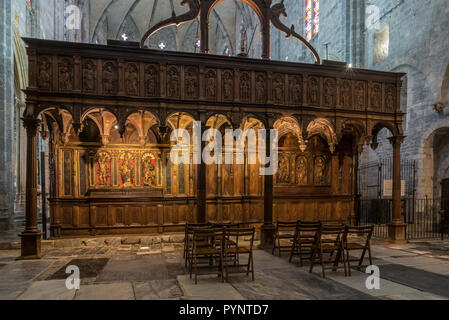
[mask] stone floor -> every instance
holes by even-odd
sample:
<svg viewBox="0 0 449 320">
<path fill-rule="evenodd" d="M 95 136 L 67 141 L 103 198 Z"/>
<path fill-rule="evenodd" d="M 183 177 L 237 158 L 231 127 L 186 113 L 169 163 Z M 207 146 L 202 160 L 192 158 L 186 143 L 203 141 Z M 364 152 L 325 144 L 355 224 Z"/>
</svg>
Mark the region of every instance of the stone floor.
<svg viewBox="0 0 449 320">
<path fill-rule="evenodd" d="M 139 300 L 170 299 L 240 300 L 244 299 L 305 300 L 325 299 L 333 300 L 388 299 L 398 300 L 431 299 L 449 299 L 449 241 L 431 241 L 392 246 L 381 244 L 373 245 L 374 264 L 380 267 L 380 290 L 368 290 L 365 285 L 368 274 L 353 270 L 351 277 L 345 277 L 343 272 L 327 272 L 325 280 L 321 276 L 321 271 L 318 266 L 311 275 L 308 271 L 308 266 L 300 267 L 295 263 L 288 263 L 287 256 L 273 256 L 269 251 L 255 250 L 255 282 L 245 275 L 231 275 L 228 283 L 222 283 L 217 276 L 200 276 L 197 284 L 186 274 L 182 257 L 182 249 L 179 244 L 156 249 L 140 244 L 101 245 L 81 247 L 45 248 L 43 259 L 35 261 L 19 261 L 15 260 L 20 254 L 19 250 L 0 250 L 0 300 L 26 299 L 79 300 L 102 300 L 111 299 L 122 300 L 135 299 Z M 77 265 L 80 270 L 81 285 L 79 290 L 67 290 L 66 279 L 69 275 L 64 272 L 68 265 Z"/>
</svg>

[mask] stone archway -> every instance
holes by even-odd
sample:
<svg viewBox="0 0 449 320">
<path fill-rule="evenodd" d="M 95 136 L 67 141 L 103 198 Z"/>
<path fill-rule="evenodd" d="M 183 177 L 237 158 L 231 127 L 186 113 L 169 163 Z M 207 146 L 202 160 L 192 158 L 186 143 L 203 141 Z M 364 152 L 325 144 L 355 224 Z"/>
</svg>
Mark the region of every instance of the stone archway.
<svg viewBox="0 0 449 320">
<path fill-rule="evenodd" d="M 20 119 L 25 109 L 25 102 L 26 96 L 22 90 L 26 89 L 28 86 L 28 60 L 25 46 L 21 38 L 20 32 L 15 24 L 13 27 L 14 65 L 14 94 L 15 98 L 14 105 L 15 122 L 14 141 L 14 177 L 15 183 L 14 206 L 14 214 L 19 216 L 24 214 L 25 196 L 25 179 L 26 175 L 23 169 L 25 166 L 26 143 L 25 145 L 26 132 Z"/>
<path fill-rule="evenodd" d="M 422 178 L 422 186 L 421 191 L 423 195 L 432 198 L 439 198 L 441 195 L 441 181 L 446 178 L 449 178 L 449 132 L 449 127 L 441 127 L 432 132 L 425 142 L 423 149 L 423 160 L 422 169 L 423 173 Z"/>
</svg>

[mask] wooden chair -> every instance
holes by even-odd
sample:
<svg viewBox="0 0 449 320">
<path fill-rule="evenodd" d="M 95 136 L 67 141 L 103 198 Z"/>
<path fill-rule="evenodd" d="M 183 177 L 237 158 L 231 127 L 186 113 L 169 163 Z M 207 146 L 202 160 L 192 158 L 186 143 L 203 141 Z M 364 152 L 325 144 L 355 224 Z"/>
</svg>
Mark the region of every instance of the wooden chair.
<svg viewBox="0 0 449 320">
<path fill-rule="evenodd" d="M 196 228 L 208 228 L 211 226 L 210 223 L 187 223 L 185 226 L 184 250 L 184 252 L 185 265 L 186 269 L 189 261 L 189 256 L 193 247 L 192 242 L 193 229 Z"/>
<path fill-rule="evenodd" d="M 350 262 L 358 262 L 358 264 L 355 268 L 359 269 L 359 270 L 363 267 L 367 267 L 368 265 L 362 265 L 367 251 L 368 252 L 369 264 L 372 265 L 372 259 L 370 243 L 374 228 L 374 226 L 363 226 L 359 227 L 353 226 L 346 226 L 343 242 L 344 249 L 346 253 L 346 260 L 348 264 L 349 274 L 351 277 L 351 269 Z M 350 251 L 362 251 L 360 258 L 356 259 L 350 259 Z"/>
<path fill-rule="evenodd" d="M 255 234 L 255 228 L 224 228 L 224 250 L 223 254 L 224 264 L 224 268 L 227 280 L 230 273 L 246 273 L 247 277 L 251 273 L 252 277 L 252 281 L 254 281 L 254 271 L 253 250 L 253 246 Z M 248 259 L 247 263 L 241 264 L 240 263 L 239 255 L 248 255 Z M 246 246 L 241 243 L 244 241 L 250 241 Z M 240 269 L 244 267 L 244 272 Z"/>
<path fill-rule="evenodd" d="M 275 227 L 275 231 L 274 235 L 272 252 L 273 256 L 277 247 L 280 257 L 282 252 L 290 252 L 291 248 L 291 242 L 295 237 L 295 233 L 297 221 L 282 221 L 278 220 Z M 283 241 L 288 241 L 288 245 L 282 244 Z"/>
<path fill-rule="evenodd" d="M 345 226 L 347 223 L 347 221 L 343 219 L 337 219 L 333 220 L 321 220 L 321 224 L 324 226 Z"/>
<path fill-rule="evenodd" d="M 317 233 L 312 249 L 313 251 L 311 260 L 310 271 L 312 274 L 313 268 L 318 260 L 321 265 L 323 278 L 325 278 L 325 270 L 331 269 L 334 271 L 343 268 L 347 277 L 348 274 L 343 244 L 343 240 L 346 228 L 341 226 L 321 226 L 320 230 Z M 338 266 L 341 259 L 343 260 L 343 266 Z M 325 256 L 327 254 L 330 256 L 327 260 Z M 334 258 L 333 256 L 333 252 L 337 252 Z M 333 264 L 330 266 L 326 265 Z"/>
<path fill-rule="evenodd" d="M 303 257 L 308 256 L 311 260 L 312 250 L 312 246 L 315 240 L 317 232 L 321 229 L 321 223 L 318 221 L 298 221 L 296 225 L 295 235 L 292 242 L 290 256 L 289 261 L 292 262 L 293 256 L 299 256 L 299 260 L 301 267 L 303 264 Z"/>
<path fill-rule="evenodd" d="M 190 270 L 190 276 L 192 279 L 192 274 L 195 274 L 195 284 L 197 284 L 197 279 L 198 275 L 203 275 L 216 274 L 221 277 L 223 283 L 224 282 L 223 271 L 223 245 L 219 246 L 216 245 L 218 239 L 219 240 L 224 241 L 223 233 L 223 229 L 211 228 L 194 228 L 192 237 L 193 243 L 192 253 L 190 258 L 190 262 L 189 266 Z M 201 263 L 200 260 L 204 260 L 205 257 L 209 263 Z M 207 246 L 203 244 L 207 242 Z M 205 271 L 200 271 L 204 269 Z"/>
</svg>

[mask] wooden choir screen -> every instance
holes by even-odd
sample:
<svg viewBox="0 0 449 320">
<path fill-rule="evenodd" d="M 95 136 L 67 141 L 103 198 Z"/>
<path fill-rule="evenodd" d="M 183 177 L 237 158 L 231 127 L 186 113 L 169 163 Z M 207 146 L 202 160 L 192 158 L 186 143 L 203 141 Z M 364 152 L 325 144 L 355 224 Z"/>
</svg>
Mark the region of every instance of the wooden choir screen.
<svg viewBox="0 0 449 320">
<path fill-rule="evenodd" d="M 377 132 L 386 126 L 395 136 L 401 136 L 402 114 L 399 107 L 401 74 L 353 69 L 349 70 L 345 64 L 324 61 L 322 65 L 306 64 L 200 54 L 162 52 L 129 46 L 108 46 L 29 39 L 24 39 L 28 46 L 30 80 L 27 95 L 26 119 L 40 119 L 48 127 L 50 143 L 50 162 L 52 190 L 50 202 L 52 235 L 56 237 L 85 234 L 145 233 L 178 230 L 187 222 L 202 220 L 224 220 L 243 221 L 258 225 L 267 222 L 266 207 L 272 199 L 273 219 L 349 219 L 355 216 L 358 154 L 365 143 L 376 143 Z M 191 133 L 193 121 L 200 121 L 202 128 L 214 128 L 222 132 L 227 129 L 276 129 L 279 133 L 279 170 L 273 178 L 258 175 L 259 164 L 248 164 L 249 151 L 246 145 L 244 164 L 205 165 L 205 180 L 199 179 L 202 166 L 193 164 L 175 165 L 169 159 L 171 148 L 170 133 L 179 127 Z M 273 179 L 274 188 L 265 190 L 271 183 L 267 179 Z M 205 195 L 204 204 L 200 195 L 203 191 Z M 206 215 L 201 218 L 203 205 Z"/>
</svg>

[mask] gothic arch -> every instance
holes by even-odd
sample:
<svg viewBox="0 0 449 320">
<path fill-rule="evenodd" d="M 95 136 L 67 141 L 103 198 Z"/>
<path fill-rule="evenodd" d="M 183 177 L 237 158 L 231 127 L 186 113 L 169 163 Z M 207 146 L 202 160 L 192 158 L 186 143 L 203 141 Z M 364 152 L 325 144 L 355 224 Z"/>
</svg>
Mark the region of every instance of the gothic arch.
<svg viewBox="0 0 449 320">
<path fill-rule="evenodd" d="M 292 116 L 282 116 L 275 121 L 273 127 L 274 129 L 278 130 L 278 139 L 280 140 L 281 138 L 289 133 L 293 134 L 298 140 L 298 142 L 299 146 L 303 148 L 304 151 L 306 147 L 306 145 L 304 141 L 302 130 L 297 119 Z"/>
<path fill-rule="evenodd" d="M 210 116 L 206 122 L 206 125 L 210 124 L 209 125 L 210 127 L 218 129 L 222 126 L 227 123 L 229 125 L 233 128 L 233 126 L 232 122 L 226 114 L 222 113 L 214 113 L 214 114 Z"/>
<path fill-rule="evenodd" d="M 257 4 L 256 1 L 252 0 L 236 0 L 238 1 L 247 4 L 250 8 L 254 10 L 257 15 L 258 16 L 261 23 L 264 19 L 264 16 L 262 11 L 264 9 L 260 7 L 260 4 Z M 209 19 L 210 14 L 214 8 L 215 7 L 219 4 L 226 1 L 231 1 L 229 0 L 217 0 L 213 1 L 209 8 L 209 10 L 207 13 L 207 19 Z"/>
<path fill-rule="evenodd" d="M 309 123 L 307 130 L 307 139 L 310 139 L 312 136 L 317 135 L 321 136 L 328 143 L 331 153 L 333 153 L 338 142 L 337 136 L 335 130 L 333 126 L 327 119 L 322 118 L 318 118 Z"/>
<path fill-rule="evenodd" d="M 13 28 L 14 32 L 13 38 L 14 44 L 14 70 L 15 92 L 16 95 L 22 103 L 25 99 L 25 95 L 22 90 L 26 89 L 28 86 L 28 59 L 25 46 L 21 38 L 18 28 L 17 28 L 15 24 Z"/>
</svg>

